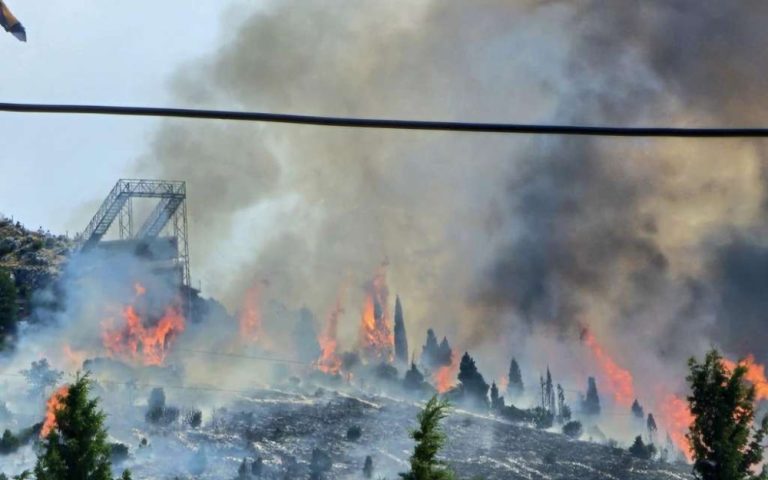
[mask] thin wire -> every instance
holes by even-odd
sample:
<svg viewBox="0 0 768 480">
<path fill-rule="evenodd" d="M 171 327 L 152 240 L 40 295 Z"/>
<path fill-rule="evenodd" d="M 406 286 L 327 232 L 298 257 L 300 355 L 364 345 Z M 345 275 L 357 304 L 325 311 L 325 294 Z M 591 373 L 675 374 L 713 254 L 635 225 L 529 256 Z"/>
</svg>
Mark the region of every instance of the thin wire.
<svg viewBox="0 0 768 480">
<path fill-rule="evenodd" d="M 28 113 L 68 114 L 137 116 L 263 122 L 337 127 L 414 130 L 545 135 L 609 136 L 614 137 L 668 137 L 691 138 L 768 138 L 768 128 L 754 127 L 724 128 L 629 127 L 515 124 L 509 123 L 488 123 L 418 120 L 384 119 L 318 116 L 274 113 L 174 108 L 95 105 L 5 103 L 0 102 L 0 112 Z"/>
</svg>

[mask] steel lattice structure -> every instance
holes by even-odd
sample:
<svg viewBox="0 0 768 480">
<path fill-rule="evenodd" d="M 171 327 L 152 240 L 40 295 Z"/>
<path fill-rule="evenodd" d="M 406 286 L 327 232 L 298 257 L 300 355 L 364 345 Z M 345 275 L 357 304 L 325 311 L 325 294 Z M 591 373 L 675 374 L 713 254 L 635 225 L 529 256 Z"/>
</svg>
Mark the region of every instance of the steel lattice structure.
<svg viewBox="0 0 768 480">
<path fill-rule="evenodd" d="M 183 285 L 190 287 L 189 257 L 186 208 L 186 185 L 184 181 L 173 181 L 138 179 L 120 179 L 112 189 L 84 231 L 79 238 L 79 250 L 83 252 L 88 251 L 99 243 L 107 232 L 115 219 L 119 217 L 119 235 L 121 240 L 136 239 L 149 239 L 158 237 L 167 225 L 172 225 L 172 235 L 177 241 L 178 255 L 176 260 L 181 268 Z M 146 198 L 159 199 L 158 203 L 135 234 L 134 232 L 132 198 Z"/>
</svg>

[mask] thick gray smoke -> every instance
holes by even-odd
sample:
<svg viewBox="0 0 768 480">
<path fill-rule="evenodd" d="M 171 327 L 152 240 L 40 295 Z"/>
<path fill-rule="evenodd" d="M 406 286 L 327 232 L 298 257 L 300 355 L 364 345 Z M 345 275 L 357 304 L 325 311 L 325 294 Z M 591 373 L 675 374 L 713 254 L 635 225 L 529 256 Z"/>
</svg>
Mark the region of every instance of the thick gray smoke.
<svg viewBox="0 0 768 480">
<path fill-rule="evenodd" d="M 760 144 L 743 141 L 641 140 L 480 136 L 272 126 L 167 122 L 137 169 L 141 173 L 189 181 L 194 273 L 203 279 L 204 289 L 234 305 L 253 282 L 268 280 L 267 295 L 296 308 L 306 304 L 321 318 L 333 309 L 339 291 L 346 290 L 346 339 L 354 338 L 363 285 L 382 261 L 389 261 L 390 291 L 402 293 L 411 345 L 419 345 L 428 324 L 459 338 L 458 345 L 519 345 L 511 337 L 525 331 L 574 339 L 587 326 L 615 352 L 633 352 L 621 360 L 627 368 L 656 373 L 661 361 L 683 366 L 682 360 L 718 339 L 735 356 L 761 344 L 762 292 L 751 279 L 764 277 L 765 247 L 758 237 L 764 226 L 764 165 Z M 729 125 L 765 122 L 765 28 L 768 7 L 761 2 L 655 1 L 632 4 L 608 1 L 562 2 L 431 0 L 380 2 L 295 0 L 270 3 L 257 11 L 243 10 L 243 22 L 219 52 L 180 71 L 172 86 L 180 104 L 326 115 L 633 125 Z M 742 328 L 751 333 L 751 342 L 740 341 Z"/>
</svg>

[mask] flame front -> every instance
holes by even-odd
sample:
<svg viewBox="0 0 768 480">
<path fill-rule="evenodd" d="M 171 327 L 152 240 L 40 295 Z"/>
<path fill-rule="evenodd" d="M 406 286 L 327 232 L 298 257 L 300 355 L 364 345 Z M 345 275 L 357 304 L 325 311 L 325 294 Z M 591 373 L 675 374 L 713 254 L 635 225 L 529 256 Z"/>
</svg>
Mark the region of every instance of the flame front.
<svg viewBox="0 0 768 480">
<path fill-rule="evenodd" d="M 388 295 L 384 266 L 382 266 L 374 277 L 369 287 L 364 302 L 361 323 L 360 345 L 365 358 L 370 361 L 386 361 L 391 362 L 393 358 L 394 335 L 390 325 L 387 305 Z"/>
<path fill-rule="evenodd" d="M 316 364 L 318 369 L 328 374 L 336 374 L 340 372 L 342 365 L 342 361 L 337 352 L 337 330 L 339 317 L 343 311 L 340 301 L 337 301 L 336 306 L 329 316 L 325 327 L 322 333 L 317 339 L 321 347 L 321 355 Z"/>
<path fill-rule="evenodd" d="M 239 318 L 239 327 L 241 339 L 251 343 L 256 343 L 263 339 L 263 327 L 261 309 L 261 291 L 259 286 L 255 285 L 247 290 L 245 296 Z"/>
<path fill-rule="evenodd" d="M 459 367 L 459 359 L 457 355 L 452 352 L 450 365 L 440 367 L 440 368 L 433 373 L 433 382 L 438 393 L 442 394 L 447 392 L 455 385 L 455 381 Z"/>
<path fill-rule="evenodd" d="M 683 399 L 673 394 L 668 394 L 658 406 L 659 416 L 662 425 L 666 428 L 670 438 L 677 448 L 684 453 L 689 462 L 693 457 L 692 449 L 686 435 L 694 419 L 687 402 Z"/>
<path fill-rule="evenodd" d="M 634 390 L 632 374 L 627 370 L 619 366 L 603 348 L 589 331 L 584 331 L 582 338 L 583 342 L 592 352 L 600 367 L 604 376 L 607 381 L 607 385 L 616 402 L 622 406 L 630 406 L 636 397 Z"/>
<path fill-rule="evenodd" d="M 170 306 L 166 308 L 163 316 L 158 320 L 154 326 L 145 326 L 142 318 L 134 305 L 128 305 L 123 307 L 121 314 L 124 326 L 114 328 L 111 322 L 105 322 L 102 337 L 103 344 L 111 356 L 117 356 L 134 361 L 138 361 L 144 365 L 159 365 L 163 364 L 169 348 L 175 337 L 185 330 L 185 320 L 178 306 Z M 140 285 L 136 285 L 137 299 L 145 294 L 146 290 Z"/>
<path fill-rule="evenodd" d="M 65 385 L 56 390 L 46 402 L 46 408 L 45 419 L 40 434 L 40 438 L 46 438 L 52 430 L 56 428 L 56 412 L 62 408 L 64 399 L 68 396 L 69 390 L 69 386 Z"/>
</svg>

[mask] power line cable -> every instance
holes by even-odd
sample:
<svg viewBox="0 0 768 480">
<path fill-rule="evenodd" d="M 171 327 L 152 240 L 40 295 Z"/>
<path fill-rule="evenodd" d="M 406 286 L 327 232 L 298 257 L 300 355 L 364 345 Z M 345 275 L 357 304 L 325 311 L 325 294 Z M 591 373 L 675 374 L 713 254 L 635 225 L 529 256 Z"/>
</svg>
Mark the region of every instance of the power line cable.
<svg viewBox="0 0 768 480">
<path fill-rule="evenodd" d="M 540 135 L 558 135 L 636 137 L 704 138 L 768 138 L 768 128 L 757 127 L 715 128 L 584 126 L 578 125 L 548 125 L 501 123 L 489 123 L 419 120 L 385 119 L 317 116 L 292 114 L 179 108 L 93 105 L 57 104 L 6 103 L 0 102 L 0 112 L 61 114 L 136 116 L 262 122 L 337 127 L 461 132 L 474 133 L 502 133 Z"/>
</svg>

